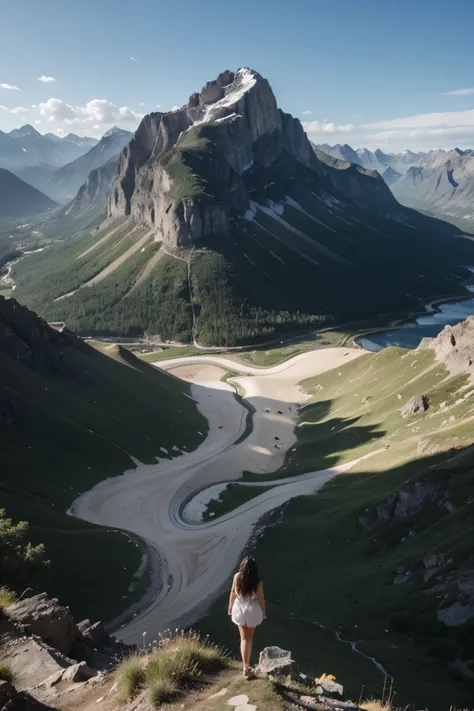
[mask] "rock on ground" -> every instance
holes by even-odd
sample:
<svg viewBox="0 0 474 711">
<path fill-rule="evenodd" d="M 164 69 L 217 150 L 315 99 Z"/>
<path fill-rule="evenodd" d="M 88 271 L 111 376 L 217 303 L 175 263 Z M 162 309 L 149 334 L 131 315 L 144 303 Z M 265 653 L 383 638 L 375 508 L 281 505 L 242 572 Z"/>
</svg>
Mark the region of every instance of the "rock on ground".
<svg viewBox="0 0 474 711">
<path fill-rule="evenodd" d="M 291 656 L 291 652 L 282 649 L 276 646 L 266 647 L 260 654 L 259 661 L 256 671 L 259 674 L 270 677 L 290 677 L 293 679 L 298 679 L 298 672 L 296 664 Z"/>
<path fill-rule="evenodd" d="M 429 401 L 426 395 L 416 395 L 409 399 L 402 409 L 401 413 L 403 417 L 409 417 L 419 413 L 422 413 L 428 410 L 429 406 Z"/>
</svg>

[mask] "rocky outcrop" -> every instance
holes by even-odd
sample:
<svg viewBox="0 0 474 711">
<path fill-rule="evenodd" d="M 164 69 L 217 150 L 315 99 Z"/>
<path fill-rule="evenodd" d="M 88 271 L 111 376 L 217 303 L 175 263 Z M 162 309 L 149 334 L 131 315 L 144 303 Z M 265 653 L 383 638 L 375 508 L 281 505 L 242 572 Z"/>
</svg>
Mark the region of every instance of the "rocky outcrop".
<svg viewBox="0 0 474 711">
<path fill-rule="evenodd" d="M 466 320 L 453 326 L 447 325 L 439 334 L 436 338 L 429 338 L 423 339 L 418 348 L 423 349 L 428 348 L 434 350 L 437 359 L 445 364 L 451 375 L 467 372 L 472 376 L 474 373 L 474 316 L 469 316 Z"/>
<path fill-rule="evenodd" d="M 236 72 L 226 71 L 189 98 L 189 103 L 175 111 L 167 113 L 152 113 L 144 118 L 130 144 L 124 149 L 120 160 L 119 175 L 113 186 L 109 201 L 109 217 L 131 215 L 137 223 L 151 226 L 169 247 L 188 247 L 211 235 L 228 235 L 232 219 L 243 216 L 250 207 L 250 198 L 253 188 L 252 177 L 256 171 L 274 166 L 280 173 L 281 165 L 293 166 L 290 172 L 294 176 L 299 165 L 309 169 L 323 181 L 330 180 L 336 188 L 361 204 L 380 204 L 380 209 L 397 204 L 379 175 L 355 167 L 347 171 L 335 170 L 318 159 L 299 120 L 279 110 L 269 82 L 256 72 L 244 67 Z M 374 203 L 374 188 L 378 200 Z"/>
<path fill-rule="evenodd" d="M 259 663 L 255 671 L 258 675 L 267 677 L 276 683 L 278 689 L 285 701 L 292 705 L 290 707 L 313 709 L 321 711 L 353 709 L 357 711 L 358 707 L 353 702 L 344 700 L 344 687 L 333 677 L 325 674 L 318 678 L 312 678 L 300 673 L 290 651 L 274 646 L 265 648 L 260 654 Z M 279 681 L 287 680 L 291 679 L 290 684 L 283 686 L 278 686 Z M 296 682 L 297 686 L 293 687 L 291 682 Z"/>
<path fill-rule="evenodd" d="M 409 484 L 400 490 L 394 492 L 384 501 L 374 508 L 366 511 L 359 519 L 359 525 L 364 529 L 370 532 L 375 531 L 378 527 L 395 519 L 401 519 L 415 514 L 427 505 L 434 504 L 441 502 L 445 496 L 449 483 L 449 475 L 445 472 L 441 471 Z"/>
<path fill-rule="evenodd" d="M 56 599 L 49 598 L 45 592 L 20 601 L 9 607 L 8 614 L 9 620 L 26 629 L 32 634 L 41 638 L 44 642 L 65 655 L 70 655 L 79 633 L 69 608 L 60 605 Z"/>
<path fill-rule="evenodd" d="M 429 405 L 429 401 L 427 395 L 416 395 L 411 397 L 404 406 L 401 411 L 402 416 L 406 418 L 417 414 L 427 412 Z"/>
<path fill-rule="evenodd" d="M 95 623 L 86 620 L 76 625 L 69 608 L 61 605 L 43 593 L 23 600 L 9 607 L 4 618 L 0 618 L 0 662 L 7 662 L 12 672 L 17 692 L 27 692 L 39 702 L 51 703 L 55 708 L 63 708 L 58 702 L 62 688 L 94 683 L 102 678 L 104 672 L 113 668 L 131 648 L 109 636 L 101 622 Z"/>
</svg>

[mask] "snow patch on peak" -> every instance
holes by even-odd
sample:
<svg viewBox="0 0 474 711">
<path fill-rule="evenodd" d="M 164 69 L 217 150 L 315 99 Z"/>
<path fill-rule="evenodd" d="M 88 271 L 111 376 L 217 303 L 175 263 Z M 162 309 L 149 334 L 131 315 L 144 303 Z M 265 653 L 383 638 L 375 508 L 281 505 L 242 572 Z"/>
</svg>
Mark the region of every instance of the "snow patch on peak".
<svg viewBox="0 0 474 711">
<path fill-rule="evenodd" d="M 201 118 L 193 122 L 196 126 L 204 123 L 223 120 L 236 117 L 235 113 L 224 117 L 220 116 L 221 112 L 237 104 L 248 91 L 254 87 L 257 82 L 257 76 L 255 72 L 247 68 L 241 68 L 235 74 L 233 82 L 225 88 L 225 96 L 218 101 L 206 107 L 205 112 Z"/>
<path fill-rule="evenodd" d="M 102 138 L 107 138 L 113 136 L 117 134 L 123 133 L 123 130 L 116 126 L 114 126 L 105 133 Z"/>
</svg>

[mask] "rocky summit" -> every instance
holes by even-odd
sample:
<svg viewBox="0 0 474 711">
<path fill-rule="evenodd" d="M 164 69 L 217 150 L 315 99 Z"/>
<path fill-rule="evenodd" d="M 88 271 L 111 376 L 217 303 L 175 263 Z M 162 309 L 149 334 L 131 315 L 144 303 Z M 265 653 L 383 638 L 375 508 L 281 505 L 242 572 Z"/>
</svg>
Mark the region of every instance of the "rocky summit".
<svg viewBox="0 0 474 711">
<path fill-rule="evenodd" d="M 214 234 L 230 235 L 233 218 L 252 215 L 258 207 L 253 198 L 252 180 L 258 171 L 277 167 L 279 161 L 291 160 L 295 169 L 295 161 L 313 171 L 322 179 L 335 171 L 318 159 L 299 121 L 279 109 L 268 81 L 255 71 L 243 67 L 236 72 L 226 71 L 204 86 L 201 92 L 191 95 L 188 104 L 170 113 L 152 113 L 143 120 L 133 139 L 122 153 L 119 174 L 109 199 L 109 216 L 131 215 L 137 222 L 155 228 L 169 246 L 186 247 Z M 397 208 L 396 203 L 374 175 L 365 181 L 359 173 L 361 185 L 346 185 L 348 191 L 363 202 L 378 189 L 381 206 Z"/>
</svg>

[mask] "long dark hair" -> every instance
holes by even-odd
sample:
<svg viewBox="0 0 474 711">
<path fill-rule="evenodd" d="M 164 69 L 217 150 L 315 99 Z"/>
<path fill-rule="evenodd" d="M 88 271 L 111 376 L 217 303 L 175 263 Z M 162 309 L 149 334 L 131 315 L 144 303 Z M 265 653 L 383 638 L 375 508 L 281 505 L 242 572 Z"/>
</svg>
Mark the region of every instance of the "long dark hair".
<svg viewBox="0 0 474 711">
<path fill-rule="evenodd" d="M 251 595 L 256 592 L 260 583 L 260 578 L 257 565 L 253 557 L 245 557 L 241 562 L 237 576 L 236 583 L 236 591 L 239 596 L 243 597 Z"/>
</svg>

